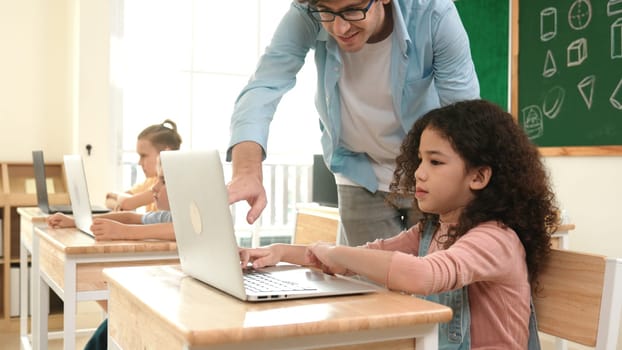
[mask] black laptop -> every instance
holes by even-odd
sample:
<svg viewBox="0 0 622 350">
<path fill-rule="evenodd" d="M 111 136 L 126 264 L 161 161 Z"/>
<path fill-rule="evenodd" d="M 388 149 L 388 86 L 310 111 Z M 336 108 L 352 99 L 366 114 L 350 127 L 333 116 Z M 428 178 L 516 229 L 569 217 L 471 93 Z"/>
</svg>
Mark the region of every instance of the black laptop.
<svg viewBox="0 0 622 350">
<path fill-rule="evenodd" d="M 49 204 L 45 170 L 45 165 L 43 151 L 39 150 L 32 151 L 35 180 L 38 207 L 43 213 L 50 214 L 58 212 L 69 214 L 73 214 L 71 204 L 61 205 L 51 205 Z M 105 213 L 111 211 L 104 207 L 91 205 L 92 213 Z"/>
</svg>

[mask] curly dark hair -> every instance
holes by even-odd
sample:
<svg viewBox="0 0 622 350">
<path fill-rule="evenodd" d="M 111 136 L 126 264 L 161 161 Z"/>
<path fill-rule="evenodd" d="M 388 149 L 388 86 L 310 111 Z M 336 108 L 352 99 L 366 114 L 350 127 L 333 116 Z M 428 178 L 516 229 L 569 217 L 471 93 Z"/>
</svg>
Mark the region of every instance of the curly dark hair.
<svg viewBox="0 0 622 350">
<path fill-rule="evenodd" d="M 495 104 L 482 100 L 471 100 L 457 103 L 431 111 L 418 119 L 402 143 L 400 155 L 396 159 L 397 164 L 391 186 L 392 198 L 403 196 L 412 197 L 416 186 L 415 172 L 420 164 L 419 150 L 421 135 L 426 128 L 433 129 L 443 135 L 465 162 L 467 169 L 488 165 L 492 170 L 491 179 L 485 188 L 474 193 L 474 198 L 463 210 L 455 227 L 439 241 L 445 249 L 452 245 L 460 237 L 479 224 L 488 221 L 496 221 L 502 225 L 512 228 L 518 235 L 525 249 L 530 282 L 535 283 L 542 262 L 550 252 L 550 237 L 559 223 L 559 213 L 546 171 L 537 148 L 529 139 L 511 115 Z M 422 228 L 429 220 L 438 225 L 438 215 L 426 213 L 420 224 Z"/>
</svg>

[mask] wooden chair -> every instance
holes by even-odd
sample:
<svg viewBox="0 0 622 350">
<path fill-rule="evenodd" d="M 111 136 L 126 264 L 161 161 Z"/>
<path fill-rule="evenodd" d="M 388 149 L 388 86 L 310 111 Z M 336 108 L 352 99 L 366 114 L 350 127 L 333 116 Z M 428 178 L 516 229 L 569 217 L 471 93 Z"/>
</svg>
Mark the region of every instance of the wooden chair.
<svg viewBox="0 0 622 350">
<path fill-rule="evenodd" d="M 319 207 L 317 208 L 299 208 L 297 212 L 294 237 L 294 244 L 308 244 L 320 241 L 332 243 L 336 243 L 340 223 L 338 214 L 336 208 L 331 208 Z"/>
<path fill-rule="evenodd" d="M 622 310 L 622 259 L 610 258 L 602 256 L 565 250 L 553 249 L 550 258 L 543 267 L 539 280 L 539 287 L 534 293 L 534 299 L 539 331 L 566 340 L 595 348 L 597 350 L 615 350 L 617 341 Z M 566 346 L 565 341 L 558 341 L 557 348 L 563 350 Z"/>
</svg>

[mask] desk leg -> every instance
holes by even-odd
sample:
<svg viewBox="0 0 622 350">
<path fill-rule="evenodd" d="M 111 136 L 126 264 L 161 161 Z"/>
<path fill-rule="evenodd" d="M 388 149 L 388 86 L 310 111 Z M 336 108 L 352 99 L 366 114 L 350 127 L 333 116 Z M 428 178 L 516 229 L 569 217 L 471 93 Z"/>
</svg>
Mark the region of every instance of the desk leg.
<svg viewBox="0 0 622 350">
<path fill-rule="evenodd" d="M 63 307 L 64 341 L 64 350 L 71 350 L 75 349 L 76 335 L 76 306 L 77 302 L 76 297 L 77 290 L 76 281 L 77 266 L 75 261 L 68 260 L 65 265 L 64 274 L 65 278 L 64 285 Z"/>
<path fill-rule="evenodd" d="M 46 350 L 48 343 L 48 321 L 49 299 L 49 288 L 46 282 L 42 280 L 40 275 L 39 254 L 39 239 L 36 234 L 33 236 L 32 257 L 32 263 L 33 285 L 32 287 L 35 292 L 35 295 L 32 312 L 32 320 L 33 328 L 32 332 L 33 348 L 39 350 Z"/>
<path fill-rule="evenodd" d="M 20 313 L 20 339 L 23 350 L 29 345 L 28 334 L 28 310 L 29 302 L 32 303 L 28 290 L 28 252 L 23 242 L 20 242 Z"/>
<path fill-rule="evenodd" d="M 569 236 L 568 232 L 560 232 L 559 236 L 560 249 L 567 250 L 569 249 Z M 555 338 L 555 349 L 558 350 L 567 350 L 568 348 L 568 343 L 566 340 L 559 338 Z"/>
<path fill-rule="evenodd" d="M 425 336 L 419 336 L 415 338 L 416 346 L 416 350 L 438 350 L 438 324 L 433 324 L 430 331 L 426 332 Z"/>
</svg>

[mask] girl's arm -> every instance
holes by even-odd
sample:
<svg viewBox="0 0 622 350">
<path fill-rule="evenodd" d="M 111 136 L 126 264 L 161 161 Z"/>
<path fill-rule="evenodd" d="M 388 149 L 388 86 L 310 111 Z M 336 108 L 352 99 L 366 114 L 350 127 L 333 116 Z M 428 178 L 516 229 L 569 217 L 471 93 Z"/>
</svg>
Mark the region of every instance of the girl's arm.
<svg viewBox="0 0 622 350">
<path fill-rule="evenodd" d="M 142 218 L 143 214 L 132 212 L 111 212 L 109 213 L 94 215 L 94 219 L 100 218 L 103 219 L 107 219 L 119 222 L 125 224 L 142 224 Z"/>
<path fill-rule="evenodd" d="M 164 223 L 141 225 L 130 225 L 131 230 L 125 239 L 138 240 L 150 240 L 150 239 L 175 241 L 175 235 L 173 225 L 173 223 Z"/>
<path fill-rule="evenodd" d="M 129 210 L 133 210 L 140 207 L 150 204 L 154 201 L 153 197 L 153 193 L 150 189 L 146 191 L 142 192 L 131 195 L 122 195 L 117 197 L 117 204 L 115 210 L 121 210 L 119 211 Z"/>
<path fill-rule="evenodd" d="M 146 240 L 150 239 L 163 240 L 169 240 L 174 241 L 175 239 L 173 224 L 171 223 L 143 224 L 125 224 L 107 219 L 98 218 L 93 220 L 93 223 L 91 229 L 97 240 Z"/>
<path fill-rule="evenodd" d="M 322 243 L 318 243 L 309 247 L 309 251 L 312 255 L 311 259 L 317 259 L 324 271 L 329 273 L 348 274 L 352 273 L 364 276 L 377 283 L 385 285 L 387 282 L 387 276 L 390 268 L 392 257 L 394 252 L 382 250 L 361 248 L 362 247 L 336 246 Z"/>
</svg>

